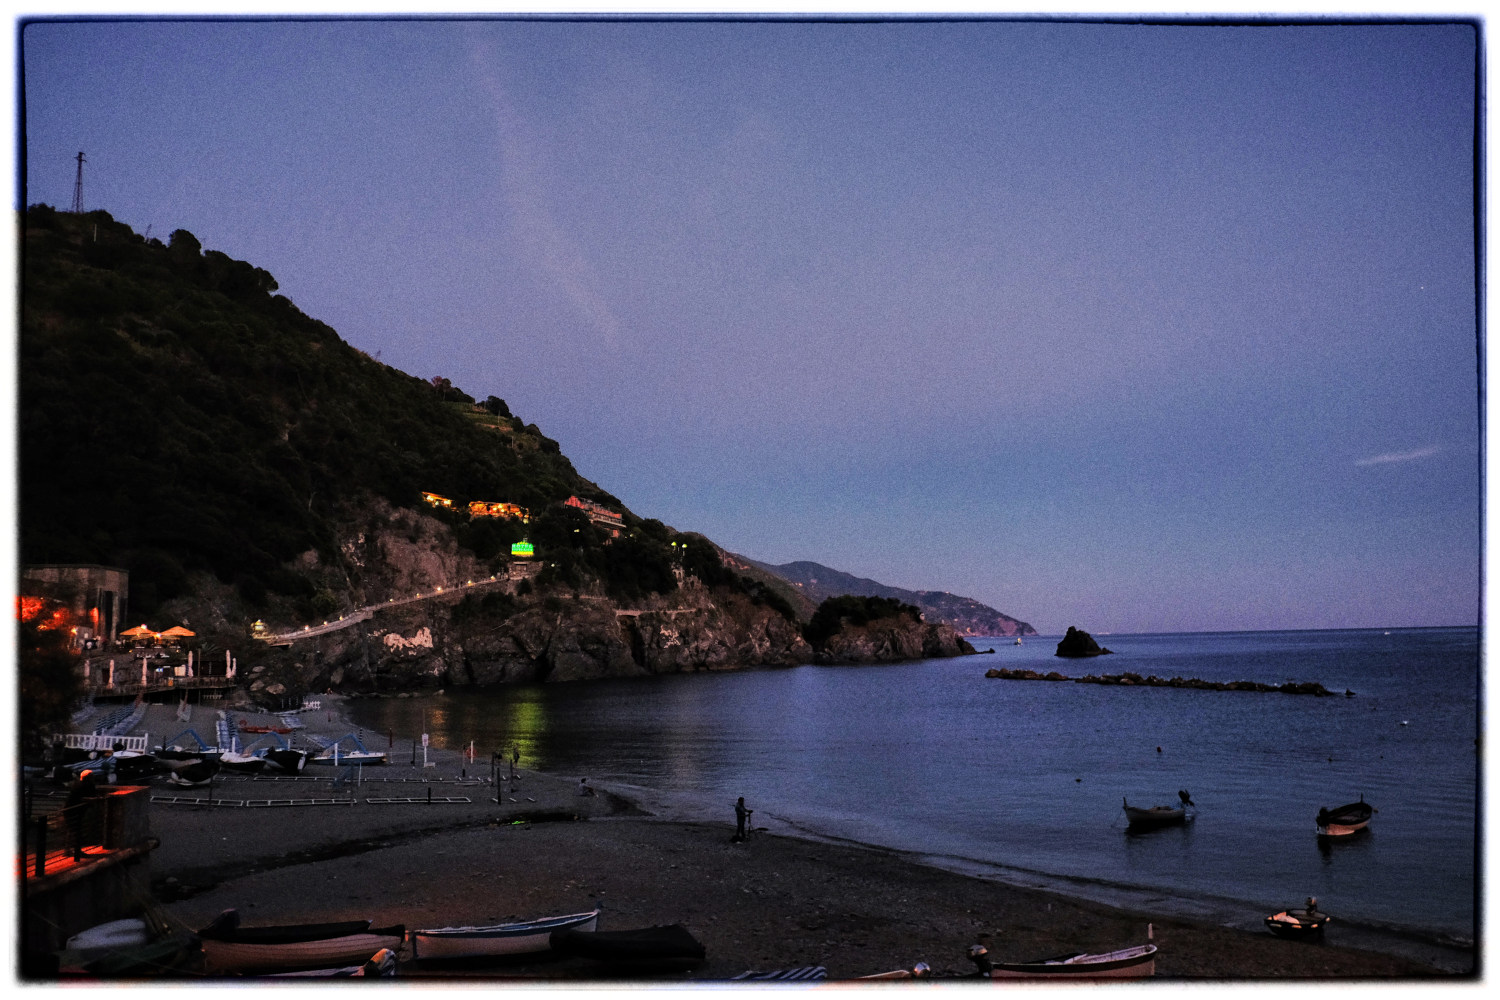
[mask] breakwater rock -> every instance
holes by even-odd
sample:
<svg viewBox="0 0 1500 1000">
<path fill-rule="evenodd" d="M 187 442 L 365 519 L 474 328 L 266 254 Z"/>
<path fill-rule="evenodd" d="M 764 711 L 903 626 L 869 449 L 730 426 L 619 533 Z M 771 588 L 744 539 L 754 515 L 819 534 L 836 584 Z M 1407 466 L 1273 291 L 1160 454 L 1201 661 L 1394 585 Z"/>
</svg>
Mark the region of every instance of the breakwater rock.
<svg viewBox="0 0 1500 1000">
<path fill-rule="evenodd" d="M 1062 640 L 1058 644 L 1055 655 L 1060 657 L 1077 658 L 1111 654 L 1111 650 L 1100 646 L 1089 633 L 1070 626 Z"/>
<path fill-rule="evenodd" d="M 993 678 L 1021 680 L 1067 681 L 1071 679 L 1055 670 L 1044 674 L 1034 670 L 1026 669 L 992 668 L 985 673 L 986 678 Z"/>
<path fill-rule="evenodd" d="M 1287 682 L 1279 685 L 1248 681 L 1217 682 L 1177 677 L 1165 679 L 1153 675 L 1144 677 L 1138 674 L 1128 672 L 1117 675 L 1087 676 L 1077 679 L 1078 683 L 1110 684 L 1115 685 L 1186 688 L 1206 690 L 1276 692 L 1290 694 L 1305 694 L 1319 696 L 1330 696 L 1334 694 L 1318 682 Z"/>
<path fill-rule="evenodd" d="M 1222 682 L 1176 677 L 1164 679 L 1154 675 L 1144 676 L 1131 672 L 1114 675 L 1090 675 L 1079 678 L 1070 678 L 1056 671 L 1043 674 L 1031 669 L 991 669 L 984 674 L 988 678 L 1015 680 L 1073 681 L 1079 683 L 1126 686 L 1185 688 L 1199 690 L 1271 692 L 1310 695 L 1323 697 L 1335 695 L 1318 682 L 1287 682 L 1279 685 L 1250 681 L 1238 681 Z M 1352 697 L 1353 691 L 1346 691 L 1344 695 Z"/>
</svg>

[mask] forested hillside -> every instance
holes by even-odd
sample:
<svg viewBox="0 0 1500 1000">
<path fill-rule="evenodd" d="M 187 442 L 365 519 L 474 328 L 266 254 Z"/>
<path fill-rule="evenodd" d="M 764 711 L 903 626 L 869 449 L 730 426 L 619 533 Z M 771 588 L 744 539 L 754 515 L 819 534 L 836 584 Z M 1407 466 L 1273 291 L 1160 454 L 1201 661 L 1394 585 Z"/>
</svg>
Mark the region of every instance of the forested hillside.
<svg viewBox="0 0 1500 1000">
<path fill-rule="evenodd" d="M 347 503 L 376 496 L 396 507 L 421 508 L 420 491 L 438 492 L 462 505 L 473 499 L 512 502 L 542 515 L 534 530 L 547 535 L 550 506 L 574 493 L 620 509 L 618 501 L 579 476 L 555 442 L 511 414 L 502 399 L 491 396 L 484 411 L 443 379 L 423 379 L 392 369 L 342 341 L 333 329 L 299 311 L 268 272 L 201 246 L 191 233 L 178 229 L 166 243 L 143 238 L 102 210 L 76 216 L 35 205 L 24 217 L 18 377 L 20 556 L 23 563 L 92 562 L 124 566 L 131 571 L 131 608 L 142 615 L 184 590 L 194 570 L 206 570 L 234 586 L 252 605 L 278 594 L 306 600 L 314 586 L 291 562 L 309 549 L 333 559 L 334 522 Z M 509 548 L 517 522 L 453 520 L 460 542 L 484 558 Z"/>
</svg>

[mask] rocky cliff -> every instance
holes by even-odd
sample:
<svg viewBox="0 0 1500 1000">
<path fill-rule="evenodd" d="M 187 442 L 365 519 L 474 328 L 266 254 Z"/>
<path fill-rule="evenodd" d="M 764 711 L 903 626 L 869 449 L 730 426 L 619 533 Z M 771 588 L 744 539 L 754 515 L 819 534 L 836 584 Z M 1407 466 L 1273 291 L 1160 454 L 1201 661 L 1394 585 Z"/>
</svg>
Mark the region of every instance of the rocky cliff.
<svg viewBox="0 0 1500 1000">
<path fill-rule="evenodd" d="M 307 690 L 331 689 L 386 694 L 415 690 L 525 682 L 552 682 L 798 664 L 811 661 L 811 651 L 795 627 L 780 615 L 739 595 L 688 587 L 681 596 L 690 599 L 676 607 L 621 609 L 599 596 L 560 597 L 552 594 L 519 598 L 499 586 L 482 598 L 475 595 L 445 601 L 436 599 L 385 611 L 347 629 L 293 642 L 281 655 L 292 675 Z"/>
<path fill-rule="evenodd" d="M 825 641 L 815 654 L 815 662 L 827 664 L 863 664 L 924 658 L 947 657 L 974 654 L 974 648 L 946 623 L 914 622 L 903 615 L 872 621 L 863 625 L 847 625 Z"/>
</svg>

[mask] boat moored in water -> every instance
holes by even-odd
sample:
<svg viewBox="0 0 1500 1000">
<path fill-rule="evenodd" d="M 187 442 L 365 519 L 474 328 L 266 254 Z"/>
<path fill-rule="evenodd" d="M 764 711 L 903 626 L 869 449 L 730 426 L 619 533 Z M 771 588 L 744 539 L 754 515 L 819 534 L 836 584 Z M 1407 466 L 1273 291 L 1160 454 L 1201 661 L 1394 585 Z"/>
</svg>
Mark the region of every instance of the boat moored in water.
<svg viewBox="0 0 1500 1000">
<path fill-rule="evenodd" d="M 1179 806 L 1156 805 L 1149 808 L 1130 807 L 1127 800 L 1123 800 L 1128 829 L 1138 831 L 1185 823 L 1188 817 L 1186 808 L 1193 805 L 1189 794 L 1185 789 L 1178 792 L 1180 802 Z"/>
<path fill-rule="evenodd" d="M 1316 820 L 1317 835 L 1321 837 L 1338 837 L 1351 835 L 1366 829 L 1373 813 L 1377 811 L 1370 805 L 1365 803 L 1362 794 L 1358 802 L 1346 804 L 1332 809 L 1320 808 Z"/>
</svg>

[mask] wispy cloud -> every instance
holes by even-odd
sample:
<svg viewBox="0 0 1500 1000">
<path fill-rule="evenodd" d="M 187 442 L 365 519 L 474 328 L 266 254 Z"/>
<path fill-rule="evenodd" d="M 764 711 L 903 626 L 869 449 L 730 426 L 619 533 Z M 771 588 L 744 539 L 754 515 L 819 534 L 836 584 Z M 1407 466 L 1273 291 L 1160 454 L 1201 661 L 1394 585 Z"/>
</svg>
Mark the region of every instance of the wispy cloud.
<svg viewBox="0 0 1500 1000">
<path fill-rule="evenodd" d="M 618 344 L 619 322 L 602 293 L 594 269 L 582 249 L 551 211 L 539 133 L 520 116 L 499 78 L 475 52 L 475 65 L 492 98 L 503 193 L 511 210 L 515 236 L 552 283 L 612 348 Z"/>
<path fill-rule="evenodd" d="M 1406 452 L 1385 453 L 1357 460 L 1353 463 L 1357 466 L 1367 466 L 1383 464 L 1400 463 L 1418 460 L 1432 456 L 1441 450 L 1439 446 L 1430 446 Z"/>
</svg>

